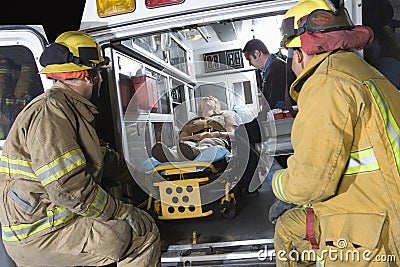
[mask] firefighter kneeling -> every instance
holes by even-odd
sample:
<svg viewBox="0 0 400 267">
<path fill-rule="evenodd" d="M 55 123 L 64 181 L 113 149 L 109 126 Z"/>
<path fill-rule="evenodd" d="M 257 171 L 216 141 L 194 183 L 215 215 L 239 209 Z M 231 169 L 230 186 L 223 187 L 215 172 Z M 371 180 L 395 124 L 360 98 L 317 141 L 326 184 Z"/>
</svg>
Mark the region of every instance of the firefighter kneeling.
<svg viewBox="0 0 400 267">
<path fill-rule="evenodd" d="M 285 15 L 282 24 L 282 46 L 288 49 L 288 65 L 296 74 L 297 78 L 291 85 L 290 94 L 298 104 L 298 111 L 292 130 L 293 155 L 288 158 L 288 168 L 276 172 L 273 177 L 272 186 L 275 196 L 286 203 L 293 203 L 298 206 L 285 211 L 278 205 L 273 205 L 271 214 L 281 213 L 276 222 L 274 245 L 277 266 L 303 266 L 313 264 L 320 266 L 393 266 L 394 262 L 378 262 L 374 259 L 389 258 L 400 260 L 400 177 L 399 172 L 400 152 L 400 96 L 398 91 L 385 77 L 353 51 L 361 49 L 373 40 L 373 31 L 367 27 L 353 25 L 345 9 L 336 7 L 328 0 L 299 0 Z"/>
<path fill-rule="evenodd" d="M 99 266 L 118 262 L 118 266 L 160 266 L 160 241 L 159 230 L 150 215 L 132 205 L 124 203 L 107 193 L 99 184 L 107 177 L 111 177 L 115 182 L 126 182 L 132 179 L 124 159 L 99 139 L 93 126 L 97 112 L 96 107 L 90 100 L 97 99 L 102 79 L 100 70 L 107 67 L 108 59 L 103 57 L 97 43 L 87 34 L 77 31 L 70 31 L 62 34 L 44 50 L 39 62 L 45 67 L 41 73 L 57 81 L 50 89 L 30 102 L 18 116 L 11 129 L 3 148 L 0 164 L 0 182 L 2 205 L 0 215 L 3 242 L 8 253 L 18 266 Z"/>
</svg>

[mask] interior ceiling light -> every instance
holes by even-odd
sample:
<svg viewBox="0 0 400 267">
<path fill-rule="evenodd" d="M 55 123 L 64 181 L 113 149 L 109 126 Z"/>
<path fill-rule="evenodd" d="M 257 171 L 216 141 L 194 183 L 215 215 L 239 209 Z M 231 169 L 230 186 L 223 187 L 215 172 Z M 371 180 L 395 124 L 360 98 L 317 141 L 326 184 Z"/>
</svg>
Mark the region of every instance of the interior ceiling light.
<svg viewBox="0 0 400 267">
<path fill-rule="evenodd" d="M 210 38 L 207 30 L 203 27 L 197 27 L 199 28 L 191 29 L 185 32 L 186 38 L 188 40 L 193 41 L 198 40 L 202 38 L 203 38 L 205 42 L 206 42 L 210 41 L 208 39 Z"/>
<path fill-rule="evenodd" d="M 190 30 L 185 32 L 186 38 L 188 40 L 193 41 L 198 40 L 202 38 L 202 35 L 196 30 Z"/>
</svg>

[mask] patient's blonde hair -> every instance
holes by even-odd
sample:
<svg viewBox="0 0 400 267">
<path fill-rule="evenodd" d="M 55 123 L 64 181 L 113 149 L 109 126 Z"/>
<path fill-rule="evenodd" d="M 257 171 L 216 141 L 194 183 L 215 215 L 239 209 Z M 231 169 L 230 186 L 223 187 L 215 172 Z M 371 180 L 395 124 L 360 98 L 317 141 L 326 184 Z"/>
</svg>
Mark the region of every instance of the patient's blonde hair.
<svg viewBox="0 0 400 267">
<path fill-rule="evenodd" d="M 213 112 L 214 114 L 218 114 L 221 113 L 221 108 L 219 100 L 215 97 L 210 95 L 202 98 L 202 102 L 207 102 L 207 104 L 213 107 Z M 199 113 L 202 114 L 202 106 L 200 103 Z"/>
</svg>

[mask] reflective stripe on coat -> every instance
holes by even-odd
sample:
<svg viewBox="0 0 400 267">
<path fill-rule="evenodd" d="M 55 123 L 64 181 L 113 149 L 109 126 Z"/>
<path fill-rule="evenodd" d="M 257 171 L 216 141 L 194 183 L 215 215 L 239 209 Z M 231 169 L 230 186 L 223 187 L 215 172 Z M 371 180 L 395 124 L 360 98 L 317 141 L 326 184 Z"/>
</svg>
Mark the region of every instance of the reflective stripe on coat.
<svg viewBox="0 0 400 267">
<path fill-rule="evenodd" d="M 103 221 L 110 219 L 116 212 L 121 203 L 113 198 L 99 186 L 103 172 L 105 148 L 101 149 L 101 144 L 94 127 L 94 117 L 97 112 L 94 105 L 61 82 L 57 82 L 51 88 L 28 104 L 17 118 L 4 145 L 0 161 L 0 177 L 1 199 L 4 201 L 0 208 L 0 219 L 2 227 L 2 236 L 4 241 L 16 241 L 27 240 L 36 235 L 42 235 L 55 230 L 72 221 L 78 216 L 84 216 Z M 121 166 L 116 166 L 115 177 L 128 168 L 117 170 Z"/>
<path fill-rule="evenodd" d="M 381 234 L 385 228 L 384 223 L 388 228 L 388 238 L 384 239 L 389 252 L 399 258 L 400 242 L 400 149 L 400 93 L 383 75 L 353 52 L 337 51 L 315 55 L 291 87 L 291 95 L 297 101 L 299 112 L 292 127 L 292 141 L 294 153 L 288 160 L 288 168 L 277 172 L 273 178 L 273 190 L 276 196 L 284 201 L 299 204 L 312 204 L 321 224 L 322 234 L 326 241 L 336 242 L 340 238 L 346 238 L 346 241 L 373 249 L 382 238 Z"/>
</svg>

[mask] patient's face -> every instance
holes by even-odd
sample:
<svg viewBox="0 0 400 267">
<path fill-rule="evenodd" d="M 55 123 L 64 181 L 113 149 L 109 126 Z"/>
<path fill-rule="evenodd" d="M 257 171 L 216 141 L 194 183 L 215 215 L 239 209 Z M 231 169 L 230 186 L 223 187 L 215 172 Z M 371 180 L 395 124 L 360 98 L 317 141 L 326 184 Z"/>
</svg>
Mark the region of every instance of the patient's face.
<svg viewBox="0 0 400 267">
<path fill-rule="evenodd" d="M 214 112 L 216 104 L 214 99 L 213 98 L 205 97 L 204 99 L 203 97 L 201 104 L 202 116 L 209 116 L 214 114 Z"/>
</svg>

